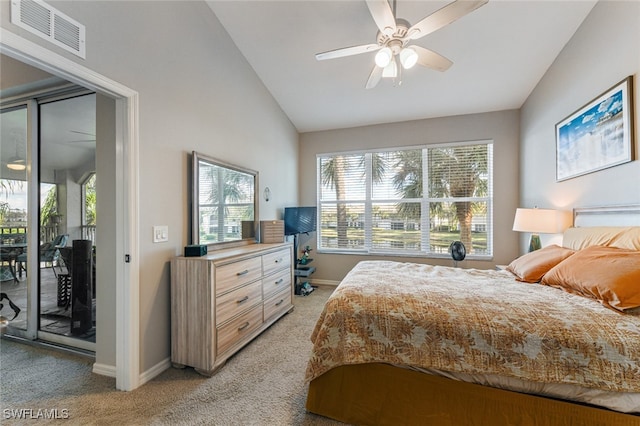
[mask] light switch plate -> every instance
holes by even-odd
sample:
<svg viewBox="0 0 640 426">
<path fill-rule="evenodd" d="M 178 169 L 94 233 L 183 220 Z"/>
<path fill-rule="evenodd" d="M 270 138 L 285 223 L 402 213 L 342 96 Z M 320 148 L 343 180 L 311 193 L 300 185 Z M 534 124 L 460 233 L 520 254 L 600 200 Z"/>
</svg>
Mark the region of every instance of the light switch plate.
<svg viewBox="0 0 640 426">
<path fill-rule="evenodd" d="M 168 226 L 164 225 L 160 225 L 158 226 L 153 226 L 153 242 L 155 243 L 166 242 L 169 240 L 168 235 Z"/>
</svg>

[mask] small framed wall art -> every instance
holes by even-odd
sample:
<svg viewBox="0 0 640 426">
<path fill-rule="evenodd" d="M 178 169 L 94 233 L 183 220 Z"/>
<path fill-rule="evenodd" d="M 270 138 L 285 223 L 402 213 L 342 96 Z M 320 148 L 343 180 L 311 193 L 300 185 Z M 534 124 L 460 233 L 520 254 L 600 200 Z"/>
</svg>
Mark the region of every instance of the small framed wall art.
<svg viewBox="0 0 640 426">
<path fill-rule="evenodd" d="M 556 180 L 561 181 L 628 162 L 633 160 L 634 149 L 633 110 L 633 78 L 629 76 L 560 122 L 556 126 Z"/>
</svg>

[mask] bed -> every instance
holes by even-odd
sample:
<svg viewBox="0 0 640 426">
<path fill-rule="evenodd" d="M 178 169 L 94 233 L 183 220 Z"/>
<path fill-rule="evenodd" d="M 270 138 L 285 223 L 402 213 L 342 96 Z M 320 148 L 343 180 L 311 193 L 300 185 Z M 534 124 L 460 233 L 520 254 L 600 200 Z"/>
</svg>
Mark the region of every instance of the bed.
<svg viewBox="0 0 640 426">
<path fill-rule="evenodd" d="M 628 207 L 575 209 L 574 226 L 564 233 L 562 246 L 552 245 L 514 260 L 506 270 L 479 270 L 386 261 L 362 261 L 351 270 L 328 300 L 312 334 L 313 349 L 305 375 L 309 383 L 306 410 L 350 424 L 515 425 L 640 425 L 640 205 Z"/>
</svg>

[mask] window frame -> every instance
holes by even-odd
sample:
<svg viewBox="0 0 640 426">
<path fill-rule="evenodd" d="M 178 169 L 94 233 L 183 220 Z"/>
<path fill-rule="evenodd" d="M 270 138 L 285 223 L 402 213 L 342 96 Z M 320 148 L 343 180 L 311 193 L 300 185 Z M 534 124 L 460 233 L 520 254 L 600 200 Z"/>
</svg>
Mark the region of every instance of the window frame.
<svg viewBox="0 0 640 426">
<path fill-rule="evenodd" d="M 420 203 L 422 212 L 429 212 L 430 203 L 437 202 L 451 202 L 455 201 L 486 202 L 486 225 L 487 254 L 468 253 L 466 258 L 470 260 L 492 260 L 494 255 L 493 235 L 494 231 L 493 212 L 495 194 L 493 190 L 494 164 L 494 141 L 490 139 L 468 141 L 393 147 L 337 152 L 320 153 L 316 154 L 316 185 L 317 221 L 318 225 L 317 234 L 317 249 L 319 253 L 328 254 L 347 254 L 369 256 L 380 256 L 434 258 L 450 258 L 450 254 L 431 251 L 430 246 L 431 233 L 430 224 L 431 214 L 421 214 L 420 218 L 421 234 L 420 239 L 421 247 L 419 251 L 413 250 L 386 250 L 373 247 L 373 225 L 372 208 L 374 204 L 391 203 L 398 203 L 399 198 L 387 199 L 374 198 L 372 193 L 373 183 L 371 170 L 373 154 L 414 150 L 422 150 L 422 181 L 423 187 L 422 196 L 418 198 L 401 198 L 403 203 Z M 480 197 L 447 197 L 440 198 L 428 196 L 428 169 L 427 152 L 432 149 L 453 148 L 477 145 L 486 145 L 488 150 L 487 167 L 487 195 Z M 365 198 L 341 200 L 321 199 L 323 190 L 322 173 L 322 159 L 338 156 L 354 156 L 364 154 L 365 176 Z M 348 204 L 364 204 L 364 241 L 363 248 L 341 248 L 322 247 L 322 225 L 321 221 L 323 206 L 330 205 L 336 206 L 341 202 Z"/>
</svg>

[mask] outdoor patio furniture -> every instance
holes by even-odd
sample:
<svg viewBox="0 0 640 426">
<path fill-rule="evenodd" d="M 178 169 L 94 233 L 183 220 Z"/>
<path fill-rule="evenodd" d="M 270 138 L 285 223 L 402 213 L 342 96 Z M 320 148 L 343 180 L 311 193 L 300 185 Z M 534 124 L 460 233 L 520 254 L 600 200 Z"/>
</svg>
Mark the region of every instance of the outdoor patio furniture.
<svg viewBox="0 0 640 426">
<path fill-rule="evenodd" d="M 56 236 L 52 242 L 46 243 L 41 245 L 39 250 L 40 254 L 39 261 L 46 264 L 50 264 L 56 278 L 57 274 L 55 268 L 57 262 L 60 269 L 59 260 L 60 255 L 59 248 L 66 246 L 68 238 L 68 234 L 61 234 Z M 25 252 L 17 256 L 16 262 L 19 264 L 15 267 L 26 271 L 25 265 L 27 261 L 27 253 Z"/>
<path fill-rule="evenodd" d="M 1 236 L 0 253 L 0 280 L 3 281 L 12 280 L 17 283 L 19 281 L 16 272 L 16 267 L 17 257 L 23 253 L 26 248 L 26 234 L 9 234 Z"/>
</svg>

